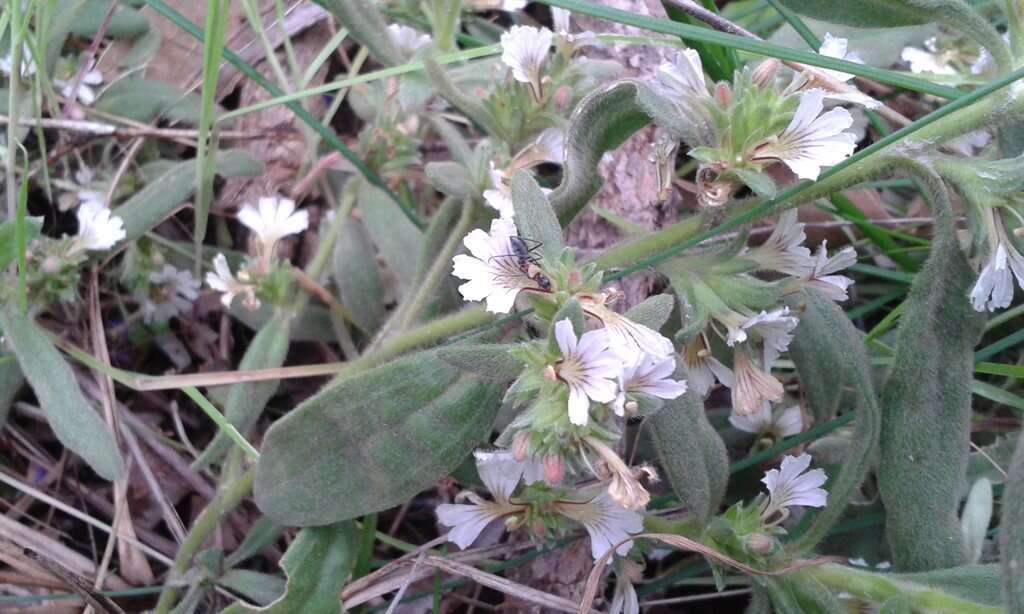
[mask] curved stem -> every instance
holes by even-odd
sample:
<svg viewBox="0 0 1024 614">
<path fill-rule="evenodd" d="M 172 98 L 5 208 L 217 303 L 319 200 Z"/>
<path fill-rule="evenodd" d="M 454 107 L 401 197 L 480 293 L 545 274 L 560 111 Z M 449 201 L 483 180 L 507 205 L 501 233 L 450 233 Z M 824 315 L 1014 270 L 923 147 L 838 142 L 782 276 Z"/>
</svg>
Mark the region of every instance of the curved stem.
<svg viewBox="0 0 1024 614">
<path fill-rule="evenodd" d="M 242 501 L 251 491 L 255 475 L 255 467 L 250 467 L 239 479 L 225 486 L 203 511 L 196 520 L 191 530 L 179 548 L 168 580 L 172 581 L 189 569 L 193 557 L 204 543 L 206 538 L 216 527 L 222 517 Z M 167 614 L 173 606 L 178 593 L 178 586 L 165 586 L 160 595 L 155 611 L 159 614 Z"/>
</svg>

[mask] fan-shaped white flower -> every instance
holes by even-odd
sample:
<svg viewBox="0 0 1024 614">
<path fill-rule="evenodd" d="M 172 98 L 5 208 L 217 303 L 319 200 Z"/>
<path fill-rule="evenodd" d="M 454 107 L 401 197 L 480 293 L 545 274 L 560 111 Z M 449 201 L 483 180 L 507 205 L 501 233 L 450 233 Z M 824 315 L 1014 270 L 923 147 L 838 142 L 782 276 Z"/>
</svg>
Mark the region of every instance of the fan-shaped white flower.
<svg viewBox="0 0 1024 614">
<path fill-rule="evenodd" d="M 686 382 L 670 379 L 676 368 L 675 358 L 671 357 L 660 359 L 644 356 L 636 363 L 625 365 L 619 377 L 619 391 L 611 406 L 617 415 L 624 416 L 626 395 L 630 393 L 641 393 L 668 400 L 676 398 L 685 393 L 687 388 Z"/>
<path fill-rule="evenodd" d="M 810 250 L 802 245 L 805 241 L 804 224 L 798 222 L 798 214 L 796 209 L 790 209 L 781 214 L 773 231 L 766 241 L 748 252 L 747 257 L 757 262 L 762 269 L 776 271 L 790 275 L 801 276 L 809 274 L 814 267 Z"/>
<path fill-rule="evenodd" d="M 828 257 L 827 242 L 823 241 L 815 255 L 811 272 L 804 283 L 808 286 L 816 288 L 824 293 L 830 298 L 838 302 L 848 300 L 847 289 L 855 282 L 850 278 L 836 273 L 849 267 L 856 263 L 857 255 L 853 247 L 847 246 L 832 256 Z"/>
<path fill-rule="evenodd" d="M 463 549 L 468 548 L 485 528 L 492 522 L 522 510 L 524 506 L 511 503 L 510 499 L 524 473 L 524 464 L 515 460 L 511 453 L 501 450 L 492 452 L 478 451 L 474 453 L 478 474 L 494 500 L 488 501 L 473 493 L 464 493 L 464 497 L 472 502 L 471 504 L 442 504 L 437 507 L 436 512 L 439 522 L 451 528 L 447 536 L 449 540 Z"/>
<path fill-rule="evenodd" d="M 716 380 L 730 389 L 734 384 L 734 375 L 732 370 L 714 357 L 702 340 L 698 339 L 686 347 L 683 353 L 683 368 L 686 373 L 686 382 L 702 397 L 708 394 Z"/>
<path fill-rule="evenodd" d="M 265 258 L 270 258 L 273 252 L 274 247 L 279 240 L 286 236 L 300 233 L 307 229 L 309 224 L 308 212 L 304 210 L 297 210 L 293 200 L 274 197 L 261 197 L 256 207 L 247 203 L 238 213 L 238 220 L 244 225 L 254 232 L 260 244 L 260 255 Z"/>
<path fill-rule="evenodd" d="M 992 311 L 1004 308 L 1011 304 L 1014 292 L 1014 277 L 1020 287 L 1024 288 L 1024 258 L 1009 241 L 1000 239 L 996 243 L 994 251 L 986 264 L 981 271 L 970 295 L 970 299 L 973 307 L 977 311 Z"/>
<path fill-rule="evenodd" d="M 586 503 L 559 502 L 559 509 L 564 515 L 583 525 L 590 537 L 593 559 L 598 559 L 615 546 L 615 552 L 620 555 L 626 555 L 632 547 L 632 541 L 620 542 L 643 530 L 643 520 L 640 514 L 616 504 L 606 492 L 603 491 Z"/>
<path fill-rule="evenodd" d="M 570 20 L 571 12 L 562 8 L 551 6 L 552 21 L 555 33 L 556 33 L 562 36 L 568 36 L 570 31 Z"/>
<path fill-rule="evenodd" d="M 414 28 L 399 24 L 390 24 L 387 29 L 390 37 L 393 43 L 404 56 L 411 57 L 418 50 L 430 44 L 432 40 L 430 35 L 422 33 Z"/>
<path fill-rule="evenodd" d="M 863 60 L 854 52 L 848 52 L 848 39 L 834 36 L 830 33 L 826 32 L 823 38 L 818 53 L 824 56 L 856 63 L 863 64 Z M 838 81 L 845 82 L 852 79 L 853 75 L 842 71 L 818 68 L 823 73 Z"/>
<path fill-rule="evenodd" d="M 109 249 L 126 237 L 123 220 L 119 217 L 112 215 L 110 210 L 99 200 L 88 200 L 79 205 L 76 214 L 78 222 L 78 233 L 73 237 L 70 249 L 72 254 L 84 251 L 100 251 Z"/>
<path fill-rule="evenodd" d="M 685 49 L 676 53 L 674 62 L 664 62 L 659 65 L 655 78 L 654 86 L 664 95 L 675 100 L 692 96 L 708 96 L 708 90 L 700 57 L 697 51 L 693 49 Z"/>
<path fill-rule="evenodd" d="M 825 91 L 813 89 L 802 93 L 799 104 L 790 123 L 784 131 L 755 147 L 752 158 L 756 161 L 776 159 L 786 164 L 799 179 L 817 179 L 823 167 L 835 165 L 851 155 L 856 145 L 856 135 L 844 131 L 853 124 L 853 118 L 845 108 L 834 108 L 822 114 Z"/>
<path fill-rule="evenodd" d="M 731 425 L 739 430 L 757 435 L 769 434 L 778 439 L 793 436 L 803 431 L 803 420 L 801 411 L 799 406 L 792 406 L 779 411 L 773 411 L 770 404 L 765 404 L 760 412 L 749 416 L 734 414 L 729 415 L 729 421 Z"/>
<path fill-rule="evenodd" d="M 791 506 L 814 507 L 824 507 L 827 502 L 827 492 L 820 487 L 828 480 L 825 472 L 820 469 L 808 470 L 812 459 L 810 455 L 804 453 L 798 457 L 786 456 L 782 461 L 780 468 L 767 471 L 762 481 L 767 488 L 769 495 L 767 510 L 780 511 Z M 764 513 L 763 517 L 768 518 L 771 514 Z"/>
<path fill-rule="evenodd" d="M 900 59 L 909 64 L 911 72 L 919 74 L 928 73 L 951 76 L 956 74 L 956 69 L 949 63 L 953 56 L 948 53 L 939 53 L 911 46 L 902 48 Z"/>
<path fill-rule="evenodd" d="M 503 51 L 501 58 L 502 62 L 511 69 L 513 77 L 516 81 L 530 85 L 536 99 L 541 99 L 541 69 L 547 58 L 553 39 L 553 33 L 546 28 L 537 28 L 529 26 L 514 26 L 501 36 L 501 43 Z"/>
<path fill-rule="evenodd" d="M 61 95 L 69 99 L 74 93 L 77 100 L 83 104 L 88 106 L 94 103 L 96 99 L 96 93 L 94 87 L 103 83 L 103 75 L 99 70 L 94 68 L 95 60 L 89 70 L 84 73 L 77 89 L 74 88 L 74 79 L 68 80 L 55 79 L 54 84 L 60 87 Z"/>
<path fill-rule="evenodd" d="M 561 128 L 550 127 L 541 132 L 533 142 L 518 153 L 514 157 L 510 166 L 510 175 L 516 171 L 526 169 L 546 162 L 560 164 L 564 163 L 565 149 L 565 135 Z"/>
<path fill-rule="evenodd" d="M 243 272 L 237 279 L 232 273 L 225 256 L 219 253 L 213 258 L 214 271 L 207 272 L 205 278 L 206 284 L 216 291 L 221 293 L 221 302 L 225 308 L 230 308 L 235 297 L 240 295 L 245 297 L 244 305 L 251 310 L 257 309 L 260 305 L 260 301 L 255 295 L 255 285 L 242 280 Z"/>
<path fill-rule="evenodd" d="M 733 346 L 738 343 L 746 342 L 750 335 L 764 342 L 764 347 L 768 362 L 773 362 L 776 357 L 787 349 L 792 337 L 792 332 L 799 323 L 798 318 L 791 316 L 789 307 L 782 307 L 769 312 L 763 311 L 746 319 L 736 328 L 730 329 L 726 341 L 729 346 Z"/>
<path fill-rule="evenodd" d="M 480 229 L 472 230 L 463 241 L 471 255 L 457 254 L 453 259 L 453 275 L 468 281 L 458 287 L 465 301 L 486 301 L 486 310 L 495 313 L 508 313 L 513 307 L 519 292 L 525 289 L 541 291 L 540 286 L 522 269 L 510 243 L 510 237 L 518 235 L 515 225 L 510 219 L 500 218 L 492 221 L 489 234 Z"/>
<path fill-rule="evenodd" d="M 165 322 L 181 313 L 190 311 L 193 303 L 198 296 L 200 282 L 194 278 L 188 270 L 179 270 L 168 264 L 159 271 L 152 272 L 148 279 L 151 285 L 149 293 L 142 301 L 142 306 L 145 322 Z"/>
<path fill-rule="evenodd" d="M 578 338 L 569 319 L 565 319 L 555 323 L 554 330 L 556 341 L 563 357 L 553 366 L 557 377 L 569 387 L 568 407 L 569 420 L 575 425 L 586 425 L 589 420 L 590 400 L 600 403 L 610 403 L 616 398 L 616 380 L 622 368 L 621 360 L 609 347 L 609 338 L 604 330 L 588 331 Z"/>
</svg>

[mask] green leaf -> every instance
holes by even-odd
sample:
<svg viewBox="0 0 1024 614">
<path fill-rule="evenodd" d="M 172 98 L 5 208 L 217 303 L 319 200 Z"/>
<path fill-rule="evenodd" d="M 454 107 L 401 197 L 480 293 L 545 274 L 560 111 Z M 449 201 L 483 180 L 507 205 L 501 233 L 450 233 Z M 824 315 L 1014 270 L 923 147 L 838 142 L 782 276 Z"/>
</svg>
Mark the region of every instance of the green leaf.
<svg viewBox="0 0 1024 614">
<path fill-rule="evenodd" d="M 882 604 L 879 614 L 913 614 L 908 600 L 902 596 L 896 596 L 888 599 Z"/>
<path fill-rule="evenodd" d="M 131 77 L 117 81 L 105 90 L 95 105 L 96 109 L 110 114 L 148 124 L 158 119 L 164 119 L 194 124 L 199 123 L 201 101 L 198 95 L 186 92 L 168 83 L 136 77 Z"/>
<path fill-rule="evenodd" d="M 794 545 L 797 550 L 808 551 L 822 539 L 841 516 L 860 487 L 873 463 L 878 443 L 882 417 L 874 388 L 869 358 L 864 347 L 862 335 L 833 301 L 817 290 L 809 289 L 801 297 L 803 304 L 796 308 L 802 314 L 796 335 L 806 323 L 811 327 L 804 333 L 817 333 L 823 335 L 816 342 L 829 348 L 821 353 L 823 360 L 835 361 L 837 372 L 832 380 L 835 385 L 841 385 L 850 390 L 856 409 L 855 425 L 848 456 L 839 472 L 827 486 L 829 494 L 827 506 L 818 512 L 807 512 L 812 519 L 808 529 L 801 534 Z"/>
<path fill-rule="evenodd" d="M 269 516 L 282 524 L 304 526 L 335 522 L 386 509 L 410 498 L 454 469 L 491 430 L 503 388 L 483 381 L 439 359 L 436 351 L 420 351 L 374 369 L 333 382 L 269 428 L 256 469 L 255 492 L 257 505 Z"/>
<path fill-rule="evenodd" d="M 1000 611 L 1003 604 L 1000 592 L 1000 570 L 998 565 L 989 564 L 985 565 L 971 565 L 919 573 L 887 574 L 883 576 L 900 583 L 905 582 L 915 583 L 960 599 L 985 606 L 994 606 Z M 912 590 L 905 593 L 912 594 Z"/>
<path fill-rule="evenodd" d="M 16 235 L 16 220 L 8 220 L 0 223 L 0 269 L 5 269 L 18 258 Z M 30 245 L 33 240 L 39 236 L 44 220 L 40 217 L 29 217 L 25 219 L 26 241 L 26 245 Z"/>
<path fill-rule="evenodd" d="M 374 333 L 382 323 L 385 312 L 383 297 L 383 287 L 375 248 L 366 229 L 361 220 L 351 216 L 342 223 L 333 254 L 333 276 L 339 292 L 339 301 L 352 315 L 357 326 L 366 333 Z"/>
<path fill-rule="evenodd" d="M 250 602 L 263 606 L 278 600 L 285 593 L 286 585 L 285 579 L 279 576 L 245 569 L 227 569 L 220 577 L 216 578 L 216 584 L 225 587 L 238 594 Z"/>
<path fill-rule="evenodd" d="M 675 298 L 669 294 L 657 294 L 649 297 L 627 311 L 624 315 L 635 322 L 642 324 L 656 331 L 660 331 L 670 317 L 675 306 Z"/>
<path fill-rule="evenodd" d="M 530 173 L 521 170 L 513 176 L 511 183 L 511 196 L 515 210 L 515 224 L 521 236 L 529 240 L 538 242 L 538 252 L 547 263 L 558 263 L 564 248 L 561 226 L 546 196 Z"/>
<path fill-rule="evenodd" d="M 2 429 L 6 421 L 12 402 L 24 383 L 24 377 L 15 357 L 9 354 L 0 356 L 0 429 Z"/>
<path fill-rule="evenodd" d="M 725 444 L 707 419 L 703 401 L 697 393 L 692 389 L 676 399 L 666 401 L 662 409 L 650 419 L 650 431 L 664 471 L 677 497 L 703 525 L 717 512 L 728 483 L 729 462 Z"/>
<path fill-rule="evenodd" d="M 981 478 L 974 483 L 969 493 L 961 515 L 961 529 L 964 537 L 965 553 L 969 565 L 977 564 L 980 560 L 985 539 L 992 516 L 993 506 L 993 491 L 991 482 L 985 478 Z"/>
<path fill-rule="evenodd" d="M 519 344 L 458 344 L 439 348 L 436 353 L 440 359 L 451 365 L 490 381 L 501 382 L 509 382 L 515 379 L 522 370 L 524 363 L 511 353 Z"/>
<path fill-rule="evenodd" d="M 1024 505 L 1019 504 L 1024 498 L 1024 430 L 1018 437 L 1016 449 L 1008 472 L 1008 476 L 1002 499 L 999 543 L 1001 556 L 1002 582 L 1002 591 L 1008 611 L 1014 614 L 1024 613 L 1024 557 Z"/>
<path fill-rule="evenodd" d="M 848 366 L 863 356 L 863 351 L 857 351 L 864 345 L 864 335 L 850 324 L 849 318 L 839 307 L 831 308 L 815 299 L 814 308 L 800 314 L 800 320 L 789 347 L 789 353 L 800 377 L 801 392 L 806 396 L 812 413 L 818 423 L 826 422 L 836 416 L 840 410 L 851 409 L 858 396 L 855 390 L 860 373 Z"/>
<path fill-rule="evenodd" d="M 572 220 L 600 190 L 602 181 L 597 169 L 602 156 L 607 152 L 616 148 L 641 128 L 650 123 L 650 118 L 637 102 L 638 84 L 630 81 L 624 81 L 591 93 L 583 99 L 574 111 L 565 142 L 566 149 L 562 183 L 550 194 L 550 202 L 560 221 L 565 224 Z"/>
<path fill-rule="evenodd" d="M 256 335 L 249 344 L 237 370 L 243 371 L 281 367 L 286 357 L 290 342 L 290 328 L 293 314 L 280 310 Z M 244 436 L 248 435 L 269 401 L 277 391 L 279 380 L 272 379 L 256 382 L 246 382 L 234 384 L 229 387 L 224 408 L 224 416 Z M 216 461 L 234 445 L 223 431 L 218 431 L 214 438 L 201 455 L 193 464 L 194 468 L 201 469 Z"/>
<path fill-rule="evenodd" d="M 878 486 L 886 509 L 886 531 L 897 570 L 920 571 L 956 566 L 964 563 L 963 542 L 957 515 L 969 454 L 973 349 L 985 322 L 969 305 L 968 298 L 975 277 L 958 245 L 952 228 L 945 228 L 934 238 L 931 256 L 915 278 L 899 327 L 893 368 L 882 396 L 883 418 Z"/>
<path fill-rule="evenodd" d="M 222 614 L 289 614 L 303 612 L 322 614 L 340 614 L 342 606 L 339 596 L 354 565 L 358 542 L 358 535 L 353 523 L 345 522 L 323 527 L 307 528 L 300 531 L 282 558 L 280 564 L 288 576 L 284 594 L 278 599 L 264 608 L 256 608 L 240 603 L 236 603 L 224 610 Z"/>
<path fill-rule="evenodd" d="M 71 25 L 70 33 L 80 38 L 91 39 L 99 32 L 110 6 L 115 0 L 85 0 L 80 6 Z M 146 17 L 137 11 L 118 2 L 118 6 L 114 11 L 105 30 L 106 36 L 112 38 L 134 38 L 147 32 L 150 26 Z M 73 3 L 65 1 L 57 11 L 70 7 Z"/>
<path fill-rule="evenodd" d="M 908 3 L 897 0 L 859 0 L 855 2 L 844 2 L 840 0 L 779 0 L 781 4 L 800 14 L 829 22 L 864 28 L 875 27 L 881 28 L 923 24 L 932 21 L 931 17 Z"/>
<path fill-rule="evenodd" d="M 386 193 L 367 182 L 360 182 L 357 200 L 359 210 L 366 228 L 378 249 L 381 256 L 397 277 L 399 295 L 412 286 L 419 267 L 419 257 L 422 252 L 423 234 L 410 220 L 395 215 Z"/>
<path fill-rule="evenodd" d="M 478 195 L 479 189 L 465 166 L 457 162 L 447 161 L 427 163 L 423 170 L 435 189 L 446 195 L 461 201 Z"/>
<path fill-rule="evenodd" d="M 130 242 L 139 238 L 169 216 L 183 203 L 191 197 L 195 189 L 195 161 L 188 160 L 177 164 L 115 209 L 113 214 L 123 219 L 127 237 L 123 242 Z M 256 176 L 262 172 L 262 164 L 257 161 L 247 152 L 240 150 L 228 150 L 219 153 L 217 161 L 218 174 L 227 177 Z"/>
<path fill-rule="evenodd" d="M 123 473 L 123 463 L 115 440 L 103 420 L 82 394 L 74 373 L 44 332 L 29 315 L 16 312 L 10 304 L 0 310 L 0 325 L 29 383 L 33 389 L 51 428 L 62 444 L 81 457 L 102 477 L 112 481 L 120 478 Z"/>
</svg>

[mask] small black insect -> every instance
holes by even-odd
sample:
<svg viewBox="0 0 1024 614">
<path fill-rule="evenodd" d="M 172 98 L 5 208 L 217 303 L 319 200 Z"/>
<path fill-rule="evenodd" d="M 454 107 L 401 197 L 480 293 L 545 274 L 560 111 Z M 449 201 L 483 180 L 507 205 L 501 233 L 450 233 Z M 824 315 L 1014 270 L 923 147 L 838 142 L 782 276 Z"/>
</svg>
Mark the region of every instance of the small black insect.
<svg viewBox="0 0 1024 614">
<path fill-rule="evenodd" d="M 550 292 L 552 288 L 551 280 L 539 270 L 540 257 L 535 252 L 542 246 L 542 242 L 514 235 L 509 237 L 510 247 L 513 254 L 498 255 L 491 258 L 513 258 L 516 266 L 526 275 L 537 284 L 540 289 L 546 292 Z"/>
</svg>

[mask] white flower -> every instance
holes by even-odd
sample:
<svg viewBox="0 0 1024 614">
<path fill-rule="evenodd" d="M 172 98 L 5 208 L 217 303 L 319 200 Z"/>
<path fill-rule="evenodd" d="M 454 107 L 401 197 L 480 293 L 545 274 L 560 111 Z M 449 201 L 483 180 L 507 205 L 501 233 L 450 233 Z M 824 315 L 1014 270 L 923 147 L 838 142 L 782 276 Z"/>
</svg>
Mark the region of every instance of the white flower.
<svg viewBox="0 0 1024 614">
<path fill-rule="evenodd" d="M 616 582 L 612 600 L 608 610 L 609 614 L 640 614 L 640 607 L 637 593 L 633 584 L 629 577 L 620 572 L 616 572 Z"/>
<path fill-rule="evenodd" d="M 863 60 L 855 52 L 848 52 L 848 40 L 844 38 L 834 36 L 830 33 L 826 33 L 823 39 L 820 47 L 818 53 L 824 56 L 856 63 L 863 64 Z M 845 82 L 852 79 L 854 75 L 840 71 L 818 68 L 819 71 L 838 81 Z"/>
<path fill-rule="evenodd" d="M 671 340 L 654 330 L 608 308 L 607 304 L 616 293 L 601 293 L 588 297 L 579 297 L 583 309 L 585 313 L 601 321 L 608 336 L 609 344 L 625 363 L 637 363 L 643 356 L 658 359 L 674 355 L 674 346 Z"/>
<path fill-rule="evenodd" d="M 260 255 L 269 259 L 277 242 L 283 237 L 300 233 L 308 228 L 309 222 L 307 210 L 297 210 L 293 200 L 274 197 L 263 197 L 259 199 L 257 208 L 248 203 L 237 213 L 238 220 L 255 233 L 261 245 Z"/>
<path fill-rule="evenodd" d="M 575 503 L 561 502 L 558 507 L 563 514 L 584 526 L 590 536 L 593 559 L 597 560 L 618 543 L 643 530 L 643 519 L 639 513 L 622 507 L 613 501 L 607 493 L 603 491 L 587 503 Z M 617 546 L 614 551 L 620 555 L 626 555 L 632 547 L 632 541 L 628 541 Z"/>
<path fill-rule="evenodd" d="M 683 354 L 683 367 L 686 373 L 688 384 L 699 394 L 703 397 L 709 392 L 717 379 L 725 386 L 731 388 L 734 384 L 734 375 L 732 370 L 715 358 L 702 341 L 699 340 L 687 346 Z"/>
<path fill-rule="evenodd" d="M 947 140 L 943 145 L 944 147 L 962 155 L 966 157 L 970 157 L 975 155 L 977 151 L 983 148 L 991 141 L 992 135 L 987 129 L 981 129 Z"/>
<path fill-rule="evenodd" d="M 957 74 L 955 69 L 950 63 L 952 56 L 948 52 L 940 53 L 932 52 L 915 47 L 909 46 L 903 48 L 900 56 L 901 60 L 908 63 L 911 71 L 918 74 L 923 73 L 930 73 L 951 76 Z"/>
<path fill-rule="evenodd" d="M 772 469 L 766 472 L 762 481 L 767 487 L 769 494 L 768 509 L 777 510 L 793 506 L 814 507 L 824 507 L 827 502 L 827 492 L 820 487 L 826 482 L 827 476 L 822 469 L 807 470 L 812 460 L 810 455 L 803 454 L 798 457 L 786 456 L 782 461 L 780 469 Z"/>
<path fill-rule="evenodd" d="M 524 473 L 524 464 L 515 460 L 511 453 L 501 450 L 492 452 L 475 451 L 476 465 L 481 479 L 493 498 L 493 502 L 487 501 L 472 493 L 465 494 L 472 504 L 442 504 L 437 507 L 436 512 L 439 522 L 451 528 L 447 536 L 448 540 L 456 544 L 462 549 L 468 548 L 491 522 L 521 510 L 523 505 L 510 503 L 510 499 Z"/>
<path fill-rule="evenodd" d="M 62 96 L 69 99 L 74 93 L 78 101 L 87 106 L 92 104 L 96 99 L 96 94 L 93 87 L 103 83 L 103 74 L 98 70 L 92 67 L 84 73 L 78 88 L 74 92 L 74 79 L 67 81 L 55 78 L 54 82 L 60 89 Z"/>
<path fill-rule="evenodd" d="M 735 428 L 752 434 L 759 435 L 767 433 L 779 439 L 795 435 L 803 431 L 803 419 L 799 406 L 792 406 L 780 411 L 772 411 L 770 404 L 765 404 L 760 413 L 748 416 L 733 414 L 729 415 L 729 422 Z"/>
<path fill-rule="evenodd" d="M 856 135 L 844 131 L 853 124 L 853 118 L 845 108 L 834 108 L 822 115 L 824 91 L 815 88 L 801 94 L 800 102 L 790 123 L 783 132 L 755 147 L 752 160 L 778 159 L 787 165 L 799 179 L 817 179 L 823 167 L 835 165 L 851 155 L 856 145 Z"/>
<path fill-rule="evenodd" d="M 145 322 L 164 322 L 179 314 L 191 310 L 192 304 L 198 296 L 200 282 L 194 278 L 188 270 L 180 271 L 168 264 L 164 266 L 162 270 L 151 273 L 148 279 L 152 286 L 148 295 L 143 299 L 142 304 Z"/>
<path fill-rule="evenodd" d="M 225 255 L 219 253 L 213 258 L 214 271 L 207 272 L 205 279 L 208 286 L 222 294 L 221 302 L 225 308 L 230 308 L 235 297 L 239 295 L 245 296 L 245 305 L 248 309 L 253 310 L 259 308 L 260 302 L 255 295 L 255 286 L 235 277 L 231 272 Z"/>
<path fill-rule="evenodd" d="M 21 69 L 20 71 L 22 79 L 26 79 L 36 73 L 37 67 L 31 50 L 28 45 L 23 43 L 21 58 Z M 8 51 L 8 54 L 0 58 L 0 71 L 9 76 L 13 70 L 13 53 Z"/>
<path fill-rule="evenodd" d="M 641 393 L 668 400 L 676 398 L 685 393 L 687 388 L 686 382 L 669 379 L 675 370 L 675 357 L 660 359 L 645 356 L 639 361 L 629 365 L 625 365 L 620 375 L 619 384 L 619 391 L 612 405 L 615 413 L 623 417 L 627 393 Z"/>
<path fill-rule="evenodd" d="M 827 242 L 823 241 L 815 255 L 812 270 L 804 284 L 819 289 L 834 301 L 844 301 L 848 299 L 847 288 L 854 283 L 852 279 L 835 273 L 851 266 L 856 263 L 857 255 L 853 247 L 847 246 L 831 257 L 827 256 Z"/>
<path fill-rule="evenodd" d="M 1011 304 L 1014 292 L 1013 282 L 1016 277 L 1017 284 L 1024 288 L 1024 258 L 1009 241 L 999 240 L 996 244 L 994 252 L 982 270 L 970 294 L 971 303 L 975 311 L 993 311 L 1007 307 Z"/>
<path fill-rule="evenodd" d="M 758 314 L 748 318 L 741 323 L 739 327 L 730 329 L 726 341 L 730 347 L 747 341 L 749 333 L 764 342 L 764 349 L 766 356 L 766 362 L 771 363 L 780 354 L 786 350 L 792 338 L 792 332 L 799 323 L 798 318 L 791 316 L 788 307 L 781 307 L 770 312 L 762 311 Z"/>
<path fill-rule="evenodd" d="M 499 10 L 507 12 L 514 12 L 524 9 L 529 0 L 468 0 L 467 4 L 469 8 L 480 11 L 493 10 Z"/>
<path fill-rule="evenodd" d="M 734 354 L 734 361 L 733 365 L 735 382 L 732 387 L 733 409 L 737 415 L 748 416 L 761 411 L 766 402 L 776 402 L 782 399 L 784 389 L 781 383 L 769 373 L 770 365 L 763 367 L 750 356 L 747 350 L 740 348 Z"/>
<path fill-rule="evenodd" d="M 542 131 L 535 141 L 516 154 L 511 162 L 509 176 L 517 171 L 529 168 L 547 162 L 560 164 L 564 163 L 565 149 L 565 138 L 563 129 L 552 127 Z"/>
<path fill-rule="evenodd" d="M 751 250 L 747 256 L 759 264 L 762 269 L 773 270 L 790 275 L 801 276 L 809 274 L 814 267 L 810 250 L 802 245 L 806 239 L 804 231 L 804 224 L 798 222 L 797 209 L 789 209 L 780 215 L 779 219 L 772 233 L 763 244 Z"/>
<path fill-rule="evenodd" d="M 493 313 L 509 313 L 513 307 L 518 293 L 524 289 L 541 290 L 540 286 L 521 268 L 510 243 L 510 237 L 518 235 L 515 225 L 510 219 L 500 218 L 492 221 L 489 234 L 480 229 L 472 230 L 463 241 L 471 255 L 457 254 L 453 259 L 453 275 L 469 281 L 459 286 L 459 290 L 465 300 L 472 301 L 486 300 L 486 310 Z"/>
<path fill-rule="evenodd" d="M 87 250 L 92 251 L 100 251 L 109 249 L 126 237 L 123 220 L 117 216 L 113 216 L 108 208 L 103 205 L 102 201 L 91 200 L 81 203 L 76 212 L 78 223 L 78 232 L 73 238 L 70 250 L 72 254 Z"/>
<path fill-rule="evenodd" d="M 590 400 L 600 403 L 610 403 L 616 398 L 616 379 L 622 368 L 622 363 L 616 355 L 609 347 L 609 339 L 604 330 L 588 331 L 578 338 L 569 319 L 565 319 L 555 323 L 554 329 L 556 341 L 561 351 L 562 357 L 554 367 L 558 378 L 569 387 L 568 412 L 570 422 L 577 425 L 587 425 L 589 418 Z"/>
<path fill-rule="evenodd" d="M 568 36 L 570 31 L 570 18 L 571 12 L 562 8 L 552 6 L 551 8 L 552 20 L 555 33 L 564 36 Z"/>
<path fill-rule="evenodd" d="M 513 77 L 516 81 L 530 85 L 537 100 L 541 99 L 541 79 L 540 72 L 549 52 L 553 39 L 553 33 L 546 28 L 537 28 L 529 26 L 514 26 L 500 37 L 503 52 L 501 58 L 502 62 L 511 69 Z"/>
<path fill-rule="evenodd" d="M 404 56 L 410 57 L 418 50 L 425 46 L 430 44 L 432 40 L 430 35 L 422 33 L 415 29 L 401 24 L 390 24 L 387 29 L 390 37 L 393 43 Z"/>
<path fill-rule="evenodd" d="M 656 74 L 654 85 L 662 94 L 674 99 L 684 98 L 690 96 L 708 96 L 707 86 L 700 57 L 697 51 L 693 49 L 687 49 L 677 52 L 675 62 L 661 62 Z"/>
</svg>

